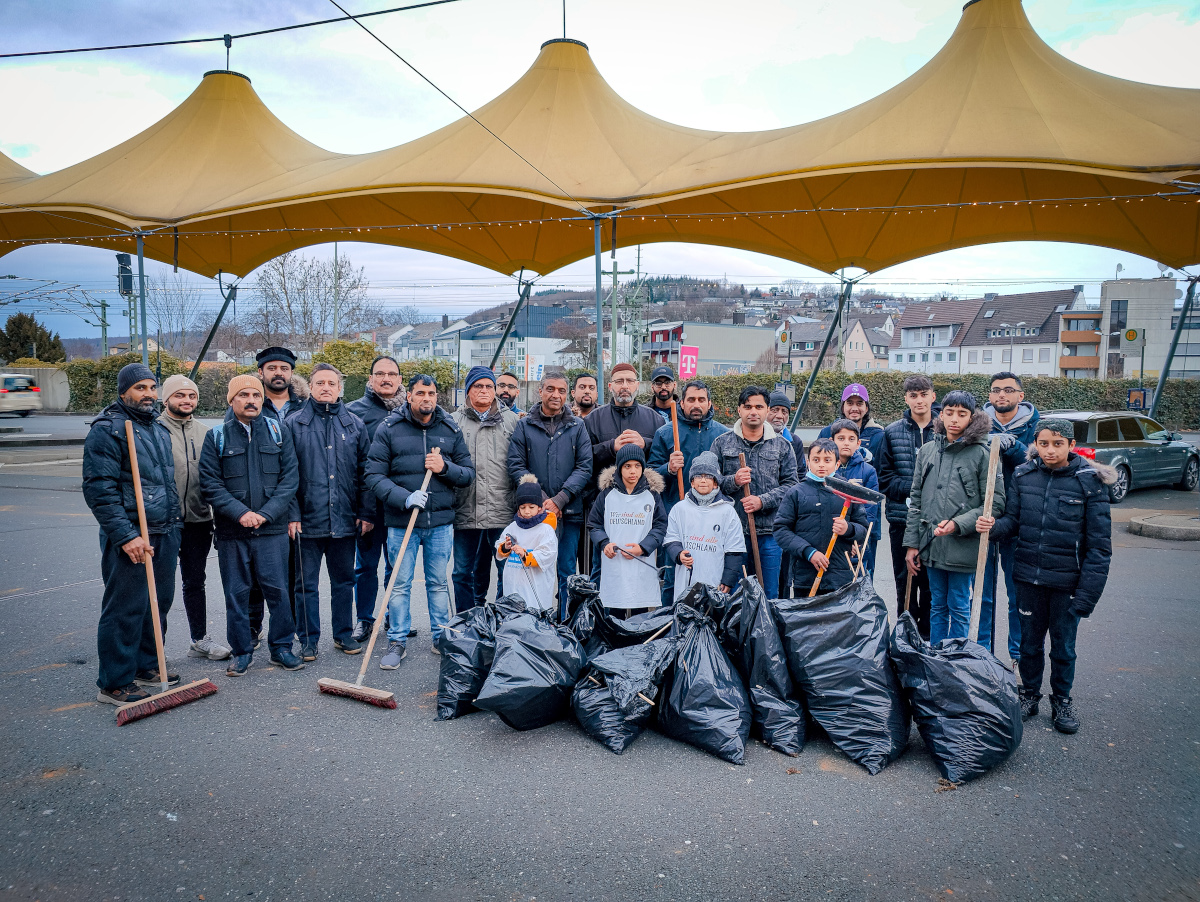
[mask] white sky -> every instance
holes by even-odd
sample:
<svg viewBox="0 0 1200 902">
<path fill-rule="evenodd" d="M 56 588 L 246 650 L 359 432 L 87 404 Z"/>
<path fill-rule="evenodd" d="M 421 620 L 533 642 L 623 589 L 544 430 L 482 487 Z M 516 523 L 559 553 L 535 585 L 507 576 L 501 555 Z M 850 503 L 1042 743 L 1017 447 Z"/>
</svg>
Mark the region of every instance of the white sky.
<svg viewBox="0 0 1200 902">
<path fill-rule="evenodd" d="M 619 95 L 657 117 L 686 125 L 721 130 L 763 129 L 817 119 L 869 99 L 916 71 L 943 45 L 959 19 L 962 0 L 753 0 L 744 4 L 703 0 L 566 0 L 568 36 L 586 41 L 600 70 Z M 36 172 L 48 172 L 79 162 L 134 135 L 170 111 L 193 90 L 205 70 L 225 67 L 225 48 L 219 43 L 0 62 L 0 150 Z M 235 41 L 229 67 L 248 74 L 266 105 L 299 134 L 332 151 L 362 153 L 408 141 L 458 118 L 457 110 L 350 22 Z M 541 41 L 562 35 L 562 0 L 465 0 L 443 6 L 368 19 L 369 26 L 464 106 L 476 109 L 516 80 L 534 59 Z M 237 33 L 339 15 L 331 3 L 213 0 L 195 4 L 118 0 L 97 4 L 88 0 L 7 0 L 0 9 L 0 53 Z M 1054 48 L 1076 62 L 1119 77 L 1172 86 L 1200 87 L 1195 50 L 1200 44 L 1200 3 L 1113 0 L 1025 0 L 1033 26 Z M 1081 282 L 1092 299 L 1121 262 L 1127 277 L 1158 275 L 1154 262 L 1108 249 L 1048 243 L 1017 243 L 956 250 L 897 266 L 863 283 L 924 294 L 943 289 L 963 296 Z M 512 283 L 474 265 L 415 251 L 355 243 L 340 246 L 366 273 L 384 304 L 417 303 L 431 314 L 458 313 L 513 297 Z M 653 273 L 707 275 L 764 286 L 786 278 L 829 279 L 790 261 L 724 248 L 662 243 L 643 247 L 642 268 Z M 56 246 L 21 249 L 0 260 L 0 273 L 76 282 L 101 289 L 113 285 L 113 254 L 99 249 Z M 587 260 L 545 277 L 544 285 L 588 286 L 592 263 Z M 89 334 L 86 326 L 68 317 L 52 316 L 48 325 L 66 335 Z M 360 0 L 346 8 L 356 13 L 398 5 L 404 0 Z M 622 269 L 632 267 L 635 251 L 619 251 Z M 330 254 L 328 246 L 307 253 Z"/>
</svg>

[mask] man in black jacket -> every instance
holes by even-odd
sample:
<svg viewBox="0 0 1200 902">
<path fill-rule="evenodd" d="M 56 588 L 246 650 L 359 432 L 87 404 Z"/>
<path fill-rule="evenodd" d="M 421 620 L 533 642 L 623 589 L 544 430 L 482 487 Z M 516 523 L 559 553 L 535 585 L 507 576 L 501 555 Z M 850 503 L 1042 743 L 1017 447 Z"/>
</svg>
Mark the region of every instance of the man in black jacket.
<svg viewBox="0 0 1200 902">
<path fill-rule="evenodd" d="M 373 531 L 374 498 L 365 488 L 365 466 L 370 444 L 364 423 L 341 403 L 342 373 L 329 363 L 315 364 L 310 381 L 311 397 L 284 421 L 292 436 L 300 472 L 299 486 L 289 514 L 289 536 L 297 545 L 298 590 L 293 607 L 303 661 L 316 661 L 320 634 L 319 582 L 322 556 L 329 575 L 334 646 L 350 656 L 360 653 L 361 645 L 352 637 L 355 546 L 356 537 Z"/>
<path fill-rule="evenodd" d="M 902 418 L 885 427 L 877 467 L 880 489 L 888 498 L 886 509 L 898 611 L 904 610 L 908 578 L 903 541 L 908 511 L 907 502 L 911 489 L 917 453 L 922 445 L 933 439 L 933 425 L 939 412 L 931 380 L 922 374 L 906 377 L 903 386 L 907 408 Z M 916 620 L 921 637 L 928 639 L 930 627 L 930 593 L 927 570 L 922 567 L 917 575 L 913 576 L 909 611 Z"/>
<path fill-rule="evenodd" d="M 366 470 L 367 487 L 385 504 L 385 522 L 388 529 L 387 554 L 392 566 L 401 566 L 388 606 L 388 648 L 380 664 L 381 669 L 396 670 L 406 654 L 406 642 L 411 623 L 410 596 L 418 549 L 423 548 L 424 573 L 433 644 L 430 651 L 440 655 L 439 643 L 443 627 L 448 620 L 450 595 L 447 574 L 453 547 L 453 527 L 457 489 L 470 485 L 476 474 L 463 435 L 450 416 L 437 405 L 437 384 L 431 375 L 417 374 L 408 383 L 408 404 L 387 417 L 376 431 L 370 450 Z M 396 561 L 412 508 L 419 511 L 403 561 Z M 427 469 L 432 473 L 427 491 L 420 489 Z"/>
<path fill-rule="evenodd" d="M 584 420 L 592 445 L 593 478 L 606 468 L 615 464 L 617 452 L 626 444 L 636 444 L 648 455 L 656 430 L 664 424 L 662 418 L 652 409 L 636 402 L 639 381 L 636 369 L 630 363 L 619 363 L 612 369 L 609 386 L 611 402 L 597 408 Z"/>
<path fill-rule="evenodd" d="M 358 622 L 352 634 L 353 640 L 362 643 L 370 633 L 379 589 L 379 563 L 381 556 L 385 558 L 384 584 L 391 578 L 391 564 L 382 553 L 387 537 L 383 502 L 375 497 L 371 520 L 375 528 L 360 535 L 356 541 L 355 578 L 355 610 Z M 379 356 L 372 362 L 369 379 L 363 397 L 346 405 L 347 409 L 362 420 L 366 429 L 369 444 L 373 439 L 378 426 L 388 415 L 403 406 L 405 394 L 396 360 L 388 356 Z"/>
<path fill-rule="evenodd" d="M 165 427 L 155 421 L 156 380 L 151 369 L 139 363 L 126 365 L 118 375 L 119 399 L 93 421 L 83 451 L 83 497 L 100 525 L 101 568 L 104 590 L 97 633 L 99 702 L 121 705 L 150 697 L 139 687 L 160 684 L 144 557 L 152 555 L 163 631 L 174 596 L 176 567 L 181 537 L 180 503 L 175 484 L 171 438 Z M 149 544 L 141 536 L 124 423 L 132 422 L 149 535 Z M 179 683 L 177 674 L 167 674 L 170 685 Z"/>
<path fill-rule="evenodd" d="M 201 454 L 200 475 L 204 497 L 213 508 L 218 559 L 226 600 L 228 640 L 234 655 L 226 674 L 232 677 L 243 675 L 251 664 L 254 646 L 249 617 L 249 594 L 256 582 L 270 611 L 269 643 L 271 664 L 293 671 L 305 666 L 291 650 L 295 632 L 288 592 L 288 512 L 299 485 L 299 472 L 291 435 L 277 420 L 263 415 L 264 394 L 261 382 L 251 375 L 238 375 L 230 381 L 226 397 L 230 407 L 222 423 L 207 432 Z"/>
<path fill-rule="evenodd" d="M 575 416 L 567 405 L 567 381 L 564 373 L 547 373 L 539 388 L 539 401 L 516 426 L 509 444 L 507 459 L 508 476 L 516 486 L 526 474 L 533 473 L 547 498 L 542 505 L 545 510 L 554 514 L 559 522 L 559 537 L 557 567 L 559 587 L 560 615 L 564 615 L 567 602 L 566 580 L 575 573 L 579 545 L 584 523 L 583 499 L 589 488 L 593 466 L 591 441 L 583 420 Z"/>
<path fill-rule="evenodd" d="M 1108 486 L 1116 480 L 1115 470 L 1074 453 L 1074 422 L 1045 416 L 1038 422 L 1030 461 L 1015 469 L 1004 515 L 996 519 L 980 517 L 975 529 L 990 533 L 995 540 L 1015 539 L 1013 574 L 1021 623 L 1020 675 L 1022 715 L 1027 719 L 1037 714 L 1043 680 L 1046 636 L 1050 637 L 1052 723 L 1062 733 L 1075 733 L 1079 728 L 1071 699 L 1076 657 L 1075 645 L 1079 619 L 1091 615 L 1104 589 L 1111 560 L 1111 518 Z"/>
</svg>

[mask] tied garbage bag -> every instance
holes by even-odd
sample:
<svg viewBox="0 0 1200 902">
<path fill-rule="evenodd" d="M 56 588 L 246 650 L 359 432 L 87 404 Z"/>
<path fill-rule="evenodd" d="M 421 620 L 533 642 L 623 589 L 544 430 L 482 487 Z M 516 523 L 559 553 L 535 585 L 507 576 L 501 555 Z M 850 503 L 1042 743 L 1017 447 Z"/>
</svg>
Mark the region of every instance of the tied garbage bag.
<svg viewBox="0 0 1200 902">
<path fill-rule="evenodd" d="M 577 575 L 568 578 L 568 595 L 574 612 L 569 619 L 569 628 L 582 645 L 589 660 L 614 649 L 642 643 L 673 623 L 673 612 L 669 606 L 635 615 L 624 621 L 615 617 L 605 609 L 599 599 L 598 588 L 584 576 Z"/>
<path fill-rule="evenodd" d="M 750 704 L 740 677 L 717 638 L 715 624 L 711 619 L 680 601 L 675 606 L 677 626 L 681 634 L 678 653 L 665 678 L 659 704 L 657 725 L 664 734 L 697 747 L 733 764 L 742 764 L 751 722 Z"/>
<path fill-rule="evenodd" d="M 744 578 L 728 599 L 727 610 L 721 625 L 722 641 L 746 684 L 753 716 L 752 731 L 768 745 L 782 753 L 794 757 L 800 754 L 805 741 L 804 714 L 798 700 L 788 670 L 784 647 L 764 592 L 755 577 Z"/>
<path fill-rule="evenodd" d="M 507 724 L 517 730 L 530 730 L 550 724 L 563 716 L 573 688 L 577 682 L 585 662 L 583 648 L 568 628 L 527 612 L 505 619 L 495 631 L 495 651 L 490 671 L 475 702 L 477 708 L 494 712 Z"/>
<path fill-rule="evenodd" d="M 811 598 L 781 599 L 772 602 L 792 677 L 812 717 L 827 733 L 835 746 L 874 775 L 902 754 L 907 745 L 910 723 L 888 653 L 889 626 L 886 606 L 867 578 L 860 578 L 834 591 Z"/>
<path fill-rule="evenodd" d="M 618 649 L 645 642 L 657 634 L 667 635 L 672 631 L 663 627 L 671 627 L 674 622 L 674 611 L 672 607 L 661 607 L 656 609 L 634 615 L 625 620 L 618 619 L 605 611 L 597 621 L 593 636 L 609 649 Z"/>
<path fill-rule="evenodd" d="M 891 639 L 891 657 L 920 733 L 942 776 L 955 784 L 975 779 L 1006 760 L 1020 745 L 1023 729 L 1020 705 L 1015 675 L 983 647 L 966 639 L 947 639 L 934 648 L 921 638 L 912 615 L 905 613 L 898 620 Z"/>
<path fill-rule="evenodd" d="M 606 653 L 591 662 L 588 671 L 577 684 L 572 694 L 572 706 L 577 719 L 586 733 L 619 755 L 638 737 L 652 718 L 654 709 L 652 705 L 666 670 L 670 665 L 676 650 L 677 639 L 660 639 Z"/>
<path fill-rule="evenodd" d="M 518 595 L 509 595 L 470 609 L 452 619 L 444 629 L 441 639 L 440 649 L 442 653 L 437 694 L 437 720 L 448 720 L 477 710 L 473 703 L 480 691 L 492 665 L 495 647 L 495 630 L 505 618 L 525 611 L 524 601 Z"/>
</svg>

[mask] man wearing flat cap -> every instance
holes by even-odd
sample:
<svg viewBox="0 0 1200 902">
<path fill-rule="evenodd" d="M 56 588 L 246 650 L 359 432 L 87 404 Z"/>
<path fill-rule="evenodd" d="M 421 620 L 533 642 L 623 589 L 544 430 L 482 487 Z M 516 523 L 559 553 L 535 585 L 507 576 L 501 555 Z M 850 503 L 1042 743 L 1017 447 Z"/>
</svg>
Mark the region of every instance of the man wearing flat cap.
<svg viewBox="0 0 1200 902">
<path fill-rule="evenodd" d="M 265 397 L 262 413 L 282 423 L 290 413 L 298 409 L 307 398 L 307 394 L 298 392 L 293 380 L 295 366 L 297 359 L 294 353 L 285 347 L 273 346 L 264 349 L 256 355 L 259 377 L 265 391 Z"/>
</svg>

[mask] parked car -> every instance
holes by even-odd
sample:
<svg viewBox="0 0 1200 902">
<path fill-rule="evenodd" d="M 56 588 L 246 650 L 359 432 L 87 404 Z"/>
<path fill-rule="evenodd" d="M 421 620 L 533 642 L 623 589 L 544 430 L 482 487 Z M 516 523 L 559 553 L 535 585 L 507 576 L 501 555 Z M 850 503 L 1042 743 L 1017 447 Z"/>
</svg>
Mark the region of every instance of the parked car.
<svg viewBox="0 0 1200 902">
<path fill-rule="evenodd" d="M 0 413 L 15 413 L 21 416 L 27 416 L 32 410 L 42 410 L 40 389 L 34 382 L 34 376 L 22 374 L 0 374 Z"/>
<path fill-rule="evenodd" d="M 1121 503 L 1130 489 L 1169 484 L 1182 491 L 1194 491 L 1200 481 L 1200 449 L 1188 442 L 1178 432 L 1171 432 L 1149 417 L 1133 412 L 1085 412 L 1071 411 L 1043 411 L 1042 416 L 1054 416 L 1074 421 L 1076 453 L 1116 468 L 1118 477 L 1109 490 L 1112 503 Z"/>
</svg>

